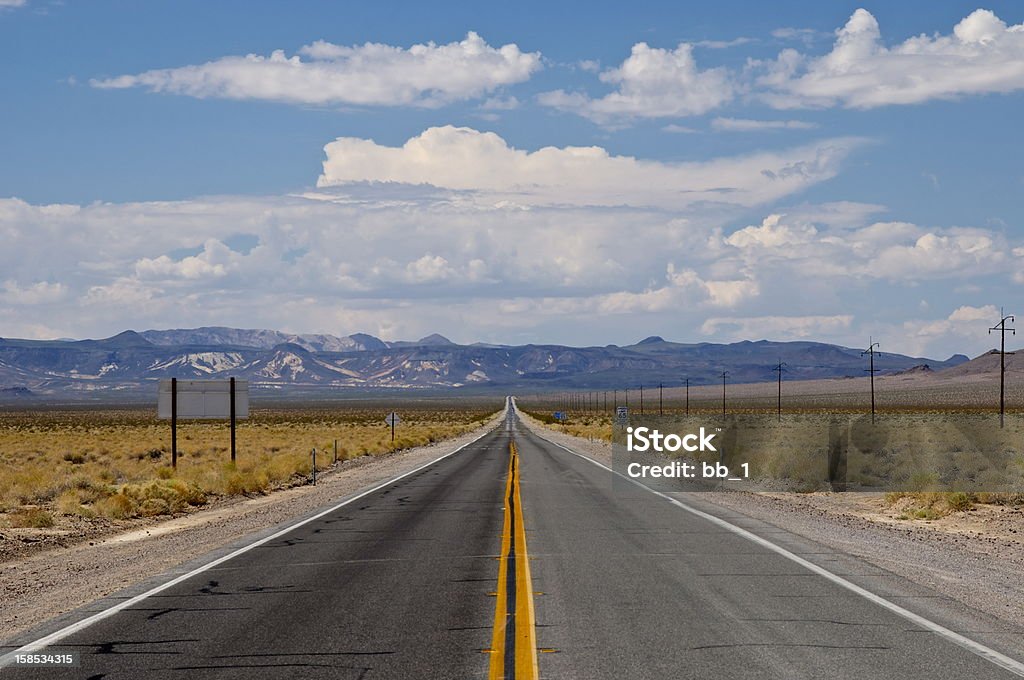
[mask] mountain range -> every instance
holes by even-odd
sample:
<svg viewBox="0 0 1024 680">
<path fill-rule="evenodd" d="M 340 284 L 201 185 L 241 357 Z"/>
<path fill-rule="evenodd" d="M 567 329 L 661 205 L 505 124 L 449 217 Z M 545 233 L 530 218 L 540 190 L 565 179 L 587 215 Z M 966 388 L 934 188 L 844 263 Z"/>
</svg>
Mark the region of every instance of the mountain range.
<svg viewBox="0 0 1024 680">
<path fill-rule="evenodd" d="M 275 389 L 283 393 L 321 388 L 376 390 L 396 388 L 487 390 L 545 390 L 576 388 L 609 389 L 659 384 L 678 385 L 687 377 L 693 385 L 715 382 L 726 369 L 732 382 L 756 382 L 774 379 L 772 368 L 780 361 L 787 363 L 787 380 L 863 376 L 867 363 L 860 350 L 817 342 L 744 341 L 729 344 L 669 342 L 655 335 L 628 346 L 597 346 L 457 344 L 436 333 L 416 341 L 388 342 L 367 334 L 340 336 L 319 334 L 297 335 L 271 330 L 249 330 L 219 327 L 191 329 L 128 331 L 102 340 L 25 340 L 0 338 L 0 399 L 33 396 L 71 397 L 110 392 L 153 391 L 156 379 L 174 377 L 185 379 L 238 377 L 249 380 L 254 389 Z M 936 371 L 952 368 L 969 360 L 963 354 L 940 360 L 886 353 L 876 356 L 875 366 L 881 373 L 894 373 L 925 365 Z"/>
</svg>

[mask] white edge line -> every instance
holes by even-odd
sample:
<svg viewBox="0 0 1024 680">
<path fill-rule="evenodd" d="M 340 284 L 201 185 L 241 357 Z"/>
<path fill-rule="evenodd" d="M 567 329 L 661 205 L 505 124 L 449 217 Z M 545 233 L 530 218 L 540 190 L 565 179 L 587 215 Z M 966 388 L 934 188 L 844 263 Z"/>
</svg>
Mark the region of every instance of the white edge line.
<svg viewBox="0 0 1024 680">
<path fill-rule="evenodd" d="M 10 665 L 15 659 L 16 655 L 36 652 L 94 624 L 135 605 L 150 597 L 208 570 L 278 538 L 366 496 L 435 464 L 461 451 L 495 430 L 500 425 L 495 425 L 472 440 L 460 446 L 452 451 L 415 468 L 378 484 L 316 514 L 288 526 L 268 536 L 250 543 L 153 588 L 85 618 L 0 656 L 0 668 Z"/>
<path fill-rule="evenodd" d="M 680 508 L 772 551 L 850 591 L 940 636 L 982 658 L 1019 676 L 1024 677 L 1024 664 L 985 645 L 960 634 L 898 605 L 766 539 L 716 516 L 702 511 L 643 484 L 583 454 L 579 453 L 528 428 L 535 435 L 541 439 L 606 470 L 666 500 Z"/>
</svg>

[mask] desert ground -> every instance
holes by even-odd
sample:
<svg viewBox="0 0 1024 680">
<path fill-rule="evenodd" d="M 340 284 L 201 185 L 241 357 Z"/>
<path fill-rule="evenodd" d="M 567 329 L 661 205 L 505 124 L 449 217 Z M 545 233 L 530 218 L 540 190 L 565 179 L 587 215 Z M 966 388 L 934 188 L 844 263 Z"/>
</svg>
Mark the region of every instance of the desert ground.
<svg viewBox="0 0 1024 680">
<path fill-rule="evenodd" d="M 378 456 L 448 440 L 480 427 L 502 407 L 502 398 L 463 401 L 424 400 L 384 403 L 293 404 L 253 407 L 252 417 L 237 424 L 236 463 L 230 461 L 228 423 L 184 420 L 178 427 L 178 465 L 171 467 L 169 422 L 157 420 L 152 409 L 89 407 L 0 411 L 0 560 L 51 546 L 64 545 L 216 506 L 236 498 L 253 497 L 312 483 L 312 449 L 318 449 L 316 468 L 321 475 L 350 460 L 368 456 Z M 394 442 L 384 416 L 393 409 L 401 415 Z"/>
<path fill-rule="evenodd" d="M 989 353 L 956 368 L 937 373 L 920 367 L 899 374 L 875 376 L 875 402 L 880 425 L 898 432 L 905 426 L 906 445 L 913 446 L 910 425 L 929 418 L 975 419 L 980 423 L 997 423 L 999 399 L 999 356 Z M 942 519 L 940 526 L 959 532 L 959 525 L 970 526 L 975 532 L 996 531 L 1010 539 L 1016 536 L 1019 508 L 1024 506 L 1024 493 L 1014 493 L 1020 480 L 1015 476 L 1013 484 L 993 485 L 998 494 L 976 489 L 969 493 L 936 493 L 923 489 L 901 487 L 887 494 L 779 494 L 803 505 L 816 504 L 824 511 L 853 513 L 872 521 L 919 521 L 932 523 Z M 866 377 L 782 382 L 782 418 L 826 414 L 870 414 L 870 380 Z M 595 392 L 585 408 L 569 409 L 566 420 L 557 423 L 551 414 L 564 408 L 561 395 L 529 396 L 519 400 L 521 407 L 548 429 L 593 442 L 611 442 L 613 407 L 625 405 L 625 392 L 620 389 L 616 395 L 608 391 L 605 409 L 605 391 Z M 777 382 L 746 384 L 726 384 L 726 409 L 730 414 L 753 415 L 775 414 L 778 404 Z M 1011 442 L 1021 430 L 1024 407 L 1024 369 L 1015 359 L 1008 363 L 1005 384 L 1006 435 Z M 675 386 L 662 389 L 648 386 L 644 389 L 643 414 L 683 415 L 686 408 L 686 388 Z M 722 412 L 722 384 L 693 386 L 689 391 L 689 413 L 699 415 L 716 415 Z M 629 412 L 634 415 L 641 412 L 639 385 L 629 390 Z M 978 522 L 983 515 L 993 522 Z"/>
</svg>

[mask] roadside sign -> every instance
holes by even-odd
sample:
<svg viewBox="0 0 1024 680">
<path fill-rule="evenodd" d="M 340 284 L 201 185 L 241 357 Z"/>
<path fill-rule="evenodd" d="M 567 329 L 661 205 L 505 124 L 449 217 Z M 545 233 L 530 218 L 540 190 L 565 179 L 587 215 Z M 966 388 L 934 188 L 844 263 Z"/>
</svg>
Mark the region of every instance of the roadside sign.
<svg viewBox="0 0 1024 680">
<path fill-rule="evenodd" d="M 626 421 L 628 418 L 628 407 L 624 406 L 618 406 L 616 409 L 616 419 L 620 421 Z"/>
<path fill-rule="evenodd" d="M 177 414 L 172 414 L 172 398 L 174 390 L 171 379 L 163 379 L 159 381 L 158 404 L 158 419 L 170 419 L 174 415 L 179 419 L 227 419 L 231 417 L 231 395 L 232 383 L 231 379 L 211 380 L 176 380 Z M 245 419 L 249 414 L 249 389 L 247 380 L 235 380 L 235 417 Z"/>
<path fill-rule="evenodd" d="M 249 390 L 247 381 L 233 378 L 214 380 L 179 380 L 175 378 L 159 380 L 158 389 L 157 418 L 171 420 L 171 439 L 172 469 L 177 467 L 177 424 L 179 419 L 228 419 L 230 423 L 230 452 L 232 464 L 236 459 L 236 419 L 247 418 L 249 414 Z"/>
<path fill-rule="evenodd" d="M 390 426 L 391 432 L 391 441 L 394 442 L 395 440 L 395 427 L 401 420 L 397 413 L 391 411 L 386 417 L 384 421 L 386 424 Z"/>
<path fill-rule="evenodd" d="M 566 416 L 565 412 L 559 411 L 557 411 L 553 413 L 553 418 L 560 421 L 568 419 L 566 417 Z"/>
</svg>

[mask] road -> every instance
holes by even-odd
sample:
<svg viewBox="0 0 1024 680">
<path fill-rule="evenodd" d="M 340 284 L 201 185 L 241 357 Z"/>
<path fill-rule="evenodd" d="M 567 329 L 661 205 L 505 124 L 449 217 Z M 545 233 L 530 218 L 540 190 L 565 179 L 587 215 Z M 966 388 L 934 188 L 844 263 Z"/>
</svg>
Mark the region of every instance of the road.
<svg viewBox="0 0 1024 680">
<path fill-rule="evenodd" d="M 545 678 L 595 680 L 617 678 L 1007 678 L 1019 675 L 985 657 L 993 647 L 1019 658 L 1020 634 L 995 632 L 990 621 L 955 607 L 921 587 L 763 523 L 714 508 L 693 494 L 683 500 L 693 513 L 645 489 L 612 479 L 612 472 L 534 435 L 511 415 L 506 424 L 449 457 L 173 585 L 54 643 L 50 649 L 80 653 L 81 666 L 61 669 L 6 667 L 0 675 L 13 678 L 388 678 Z M 943 635 L 699 513 L 715 515 L 917 614 L 980 643 L 973 648 Z"/>
</svg>

